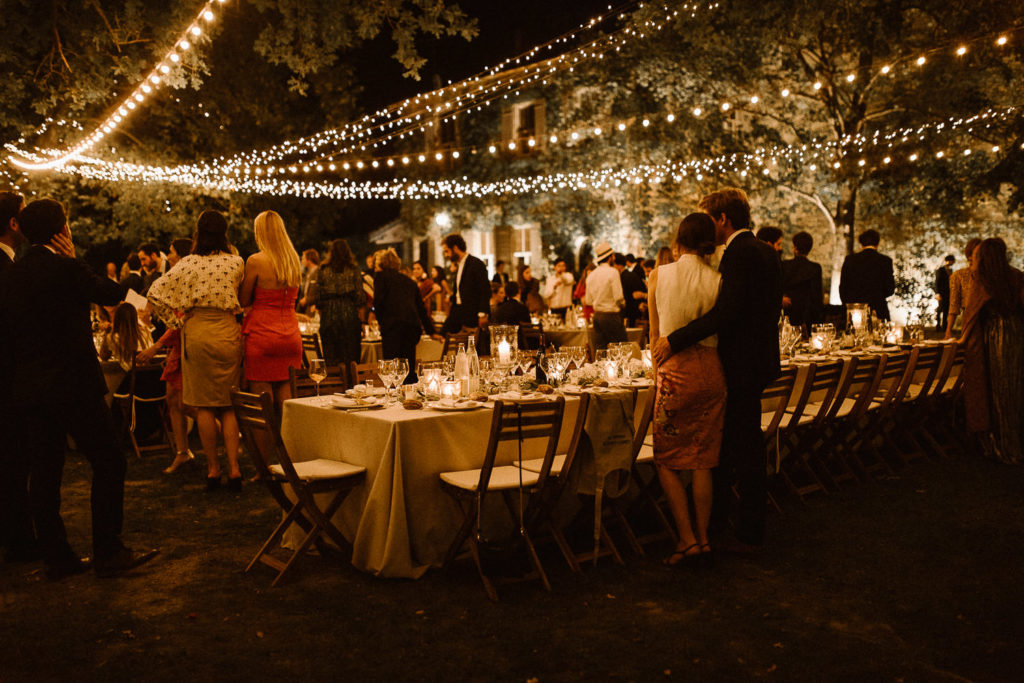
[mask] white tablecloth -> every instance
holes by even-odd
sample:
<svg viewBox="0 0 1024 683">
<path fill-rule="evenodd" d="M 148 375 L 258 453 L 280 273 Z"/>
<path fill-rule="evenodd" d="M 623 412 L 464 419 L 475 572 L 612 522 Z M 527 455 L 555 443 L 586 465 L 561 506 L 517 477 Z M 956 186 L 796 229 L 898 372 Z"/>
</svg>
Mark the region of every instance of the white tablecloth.
<svg viewBox="0 0 1024 683">
<path fill-rule="evenodd" d="M 493 413 L 489 407 L 463 412 L 443 412 L 429 409 L 409 411 L 397 406 L 371 411 L 348 412 L 314 405 L 316 399 L 297 399 L 284 402 L 281 436 L 288 451 L 296 461 L 318 458 L 341 460 L 368 468 L 366 483 L 351 494 L 335 517 L 339 527 L 353 545 L 353 566 L 384 577 L 418 578 L 431 566 L 440 566 L 461 520 L 454 502 L 440 487 L 439 473 L 481 467 Z M 566 451 L 579 406 L 578 397 L 566 397 L 566 408 L 558 451 Z M 515 444 L 504 444 L 496 459 L 496 464 L 509 464 L 518 457 Z M 540 442 L 527 443 L 524 459 L 542 457 Z"/>
<path fill-rule="evenodd" d="M 587 346 L 592 344 L 592 326 L 583 329 L 549 328 L 544 331 L 546 340 L 557 347 L 568 346 Z M 642 345 L 643 328 L 627 328 L 627 340 Z"/>
</svg>

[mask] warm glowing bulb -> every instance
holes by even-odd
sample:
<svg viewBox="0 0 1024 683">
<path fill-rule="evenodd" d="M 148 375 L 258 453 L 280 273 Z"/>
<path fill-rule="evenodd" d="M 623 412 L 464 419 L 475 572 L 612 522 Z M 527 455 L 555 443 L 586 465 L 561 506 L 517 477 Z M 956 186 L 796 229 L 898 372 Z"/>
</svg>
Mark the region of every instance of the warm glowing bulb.
<svg viewBox="0 0 1024 683">
<path fill-rule="evenodd" d="M 178 46 L 181 50 L 189 50 L 191 46 L 191 44 L 186 40 L 183 40 L 179 41 Z"/>
<path fill-rule="evenodd" d="M 675 119 L 675 115 L 671 113 L 669 113 L 666 117 L 667 122 L 672 123 Z"/>
<path fill-rule="evenodd" d="M 180 57 L 176 53 L 172 53 L 169 57 L 169 58 L 172 62 L 176 63 L 180 61 Z"/>
<path fill-rule="evenodd" d="M 915 162 L 918 158 L 918 155 L 915 153 L 914 153 L 909 156 L 909 160 L 913 162 L 914 160 Z"/>
<path fill-rule="evenodd" d="M 885 164 L 889 164 L 891 161 L 891 157 L 887 156 L 883 158 L 883 163 Z"/>
<path fill-rule="evenodd" d="M 752 104 L 756 104 L 759 102 L 759 98 L 756 94 L 750 98 L 751 105 Z"/>
<path fill-rule="evenodd" d="M 599 136 L 603 133 L 602 128 L 598 127 L 596 127 L 593 132 L 595 136 Z M 532 144 L 532 139 L 531 142 Z"/>
<path fill-rule="evenodd" d="M 558 137 L 555 135 L 551 135 L 548 141 L 552 144 L 556 144 L 558 141 Z"/>
<path fill-rule="evenodd" d="M 435 160 L 439 161 L 443 160 L 443 153 L 439 152 L 438 151 L 435 155 Z"/>
<path fill-rule="evenodd" d="M 497 149 L 495 145 L 490 145 L 488 149 L 491 154 L 492 154 L 496 153 Z"/>
<path fill-rule="evenodd" d="M 781 92 L 782 97 L 787 97 L 790 95 L 790 91 L 788 88 L 784 88 Z"/>
<path fill-rule="evenodd" d="M 731 108 L 731 104 L 729 102 L 725 102 L 721 104 L 721 108 L 723 112 L 727 111 Z"/>
<path fill-rule="evenodd" d="M 887 65 L 886 65 L 882 67 L 881 72 L 884 75 L 890 73 L 891 69 L 891 66 Z"/>
<path fill-rule="evenodd" d="M 170 69 L 171 68 L 166 65 L 161 65 L 160 67 L 160 71 L 165 74 L 169 73 Z"/>
<path fill-rule="evenodd" d="M 997 39 L 996 44 L 1000 46 L 1001 46 L 1005 45 L 1008 41 L 1008 40 L 1006 36 L 1001 36 Z"/>
<path fill-rule="evenodd" d="M 959 56 L 966 54 L 967 50 L 967 46 L 961 46 L 956 50 L 956 54 Z"/>
<path fill-rule="evenodd" d="M 212 11 L 207 10 L 203 14 L 203 18 L 208 22 L 212 22 L 214 19 L 214 15 Z"/>
<path fill-rule="evenodd" d="M 940 151 L 936 153 L 936 158 L 940 159 L 944 157 L 945 155 L 946 154 L 942 151 Z"/>
<path fill-rule="evenodd" d="M 822 88 L 822 84 L 819 80 L 813 84 L 814 91 L 815 90 L 816 91 L 821 89 Z"/>
<path fill-rule="evenodd" d="M 926 63 L 926 59 L 923 55 L 916 60 L 916 65 L 920 66 L 924 65 Z"/>
<path fill-rule="evenodd" d="M 617 128 L 620 132 L 626 130 L 626 124 L 624 123 L 618 123 Z"/>
<path fill-rule="evenodd" d="M 644 127 L 648 127 L 650 124 L 650 120 L 645 118 L 645 119 L 642 120 L 642 124 Z"/>
<path fill-rule="evenodd" d="M 852 82 L 856 79 L 856 75 L 852 73 L 846 77 L 847 82 Z"/>
<path fill-rule="evenodd" d="M 702 113 L 702 109 L 699 107 L 697 107 L 693 109 L 693 115 L 696 117 L 700 117 Z"/>
<path fill-rule="evenodd" d="M 202 34 L 202 29 L 198 26 L 192 26 L 190 29 L 190 33 L 194 36 L 198 36 Z"/>
</svg>

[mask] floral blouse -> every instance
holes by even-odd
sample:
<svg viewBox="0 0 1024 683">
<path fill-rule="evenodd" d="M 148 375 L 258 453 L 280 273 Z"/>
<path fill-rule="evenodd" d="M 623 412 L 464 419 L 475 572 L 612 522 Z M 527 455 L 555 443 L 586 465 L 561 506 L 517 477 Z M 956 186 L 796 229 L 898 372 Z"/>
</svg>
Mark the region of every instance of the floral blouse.
<svg viewBox="0 0 1024 683">
<path fill-rule="evenodd" d="M 185 320 L 175 315 L 175 311 L 187 312 L 195 308 L 211 308 L 237 312 L 241 310 L 238 298 L 238 290 L 244 275 L 244 263 L 242 257 L 230 254 L 218 253 L 204 256 L 190 255 L 183 258 L 164 275 L 154 282 L 147 293 L 147 297 L 162 320 L 171 328 L 180 328 Z"/>
</svg>

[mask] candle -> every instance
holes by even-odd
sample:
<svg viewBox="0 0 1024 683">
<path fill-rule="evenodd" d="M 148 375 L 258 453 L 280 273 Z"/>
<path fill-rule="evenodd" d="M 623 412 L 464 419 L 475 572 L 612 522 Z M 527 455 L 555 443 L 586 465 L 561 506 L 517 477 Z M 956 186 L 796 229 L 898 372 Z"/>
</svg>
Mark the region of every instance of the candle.
<svg viewBox="0 0 1024 683">
<path fill-rule="evenodd" d="M 903 337 L 903 329 L 901 326 L 895 325 L 886 333 L 885 340 L 888 344 L 897 344 L 901 342 Z"/>
<path fill-rule="evenodd" d="M 611 361 L 606 361 L 605 368 L 605 374 L 607 380 L 613 380 L 617 378 L 618 373 L 618 369 L 615 363 Z"/>
<path fill-rule="evenodd" d="M 850 313 L 850 318 L 852 326 L 856 329 L 860 329 L 863 324 L 863 315 L 862 311 L 854 309 Z"/>
<path fill-rule="evenodd" d="M 441 383 L 441 393 L 442 399 L 454 399 L 460 397 L 461 382 L 456 380 L 446 380 Z"/>
<path fill-rule="evenodd" d="M 497 344 L 498 356 L 498 360 L 501 365 L 507 365 L 511 363 L 511 347 L 509 341 L 503 340 Z"/>
<path fill-rule="evenodd" d="M 811 344 L 813 348 L 817 351 L 823 351 L 825 344 L 825 336 L 819 333 L 814 335 L 811 339 Z"/>
</svg>

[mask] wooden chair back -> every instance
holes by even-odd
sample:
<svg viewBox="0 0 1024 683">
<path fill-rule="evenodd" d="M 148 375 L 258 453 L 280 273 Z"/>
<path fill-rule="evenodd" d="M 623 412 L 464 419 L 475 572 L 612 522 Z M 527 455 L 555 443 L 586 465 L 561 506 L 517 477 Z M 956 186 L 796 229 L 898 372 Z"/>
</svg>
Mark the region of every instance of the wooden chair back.
<svg viewBox="0 0 1024 683">
<path fill-rule="evenodd" d="M 937 376 L 946 350 L 943 345 L 934 344 L 916 345 L 912 353 L 914 358 L 914 366 L 909 385 L 918 389 L 911 398 L 916 399 L 925 397 L 929 394 Z"/>
<path fill-rule="evenodd" d="M 834 399 L 828 414 L 828 419 L 835 419 L 846 402 L 851 399 L 855 401 L 849 413 L 840 417 L 848 417 L 853 418 L 862 415 L 870 405 L 873 398 L 881 381 L 886 359 L 883 355 L 863 355 L 851 357 L 849 361 L 850 365 Z"/>
<path fill-rule="evenodd" d="M 529 529 L 535 529 L 541 524 L 549 520 L 571 478 L 571 474 L 578 463 L 577 457 L 583 438 L 585 425 L 591 398 L 589 394 L 582 394 L 580 400 L 577 415 L 563 465 L 558 475 L 554 477 L 545 475 L 535 495 L 530 498 L 524 518 Z M 548 464 L 548 475 L 550 474 L 550 464 Z"/>
<path fill-rule="evenodd" d="M 476 336 L 477 332 L 468 332 L 446 333 L 444 336 L 444 341 L 441 355 L 442 359 L 447 356 L 449 352 L 456 353 L 459 343 L 468 346 L 468 340 L 470 336 Z"/>
<path fill-rule="evenodd" d="M 173 443 L 170 438 L 166 401 L 166 386 L 160 379 L 165 365 L 161 360 L 148 363 L 140 364 L 135 360 L 126 377 L 127 383 L 127 393 L 114 392 L 112 396 L 113 404 L 119 407 L 123 417 L 125 430 L 129 437 L 132 448 L 137 457 L 141 458 L 144 453 L 167 450 L 174 452 Z M 157 404 L 160 419 L 163 441 L 154 444 L 140 445 L 135 435 L 136 425 L 136 411 L 139 404 Z M 152 396 L 138 396 L 139 386 L 162 386 L 162 391 Z"/>
<path fill-rule="evenodd" d="M 787 423 L 787 428 L 798 424 L 809 407 L 813 423 L 818 423 L 825 419 L 830 409 L 841 379 L 844 363 L 840 360 L 813 363 L 808 369 L 808 373 L 801 394 L 792 410 L 792 417 Z M 811 398 L 817 394 L 821 396 L 821 400 L 811 402 Z"/>
<path fill-rule="evenodd" d="M 323 358 L 322 348 L 320 338 L 318 333 L 309 333 L 307 334 L 300 334 L 302 342 L 303 353 L 302 357 L 303 367 L 308 368 L 310 359 L 317 358 Z"/>
<path fill-rule="evenodd" d="M 371 379 L 377 384 L 384 386 L 377 371 L 377 363 L 359 363 L 351 362 L 349 366 L 348 379 L 352 386 L 365 383 L 367 379 Z"/>
<path fill-rule="evenodd" d="M 486 491 L 500 444 L 519 440 L 540 439 L 546 440 L 543 462 L 539 475 L 537 488 L 542 488 L 550 472 L 557 447 L 565 405 L 564 397 L 559 396 L 553 401 L 546 401 L 535 403 L 507 403 L 499 400 L 494 403 L 492 423 L 477 490 L 480 495 Z"/>
<path fill-rule="evenodd" d="M 540 346 L 543 333 L 543 326 L 539 323 L 535 324 L 531 323 L 520 323 L 519 328 L 520 341 L 524 350 L 537 350 Z"/>
<path fill-rule="evenodd" d="M 316 382 L 309 378 L 309 369 L 305 367 L 300 369 L 289 368 L 289 380 L 292 398 L 315 396 L 317 392 Z M 321 395 L 327 395 L 337 392 L 343 392 L 350 388 L 348 380 L 348 371 L 344 365 L 327 367 L 327 376 L 320 384 L 319 390 Z"/>
<path fill-rule="evenodd" d="M 272 398 L 268 392 L 257 395 L 233 388 L 231 392 L 232 405 L 246 448 L 258 477 L 263 481 L 268 482 L 274 479 L 269 469 L 271 465 L 279 464 L 286 469 L 290 468 L 294 474 L 294 467 L 289 458 L 287 467 L 281 460 L 281 453 L 284 449 L 278 447 L 279 431 Z"/>
<path fill-rule="evenodd" d="M 762 420 L 762 426 L 766 440 L 774 439 L 776 433 L 785 415 L 794 391 L 796 379 L 799 371 L 797 367 L 790 365 L 782 368 L 780 376 L 762 391 L 762 415 L 772 414 L 768 424 L 764 425 Z M 769 406 L 769 410 L 765 410 L 765 404 Z"/>
</svg>

